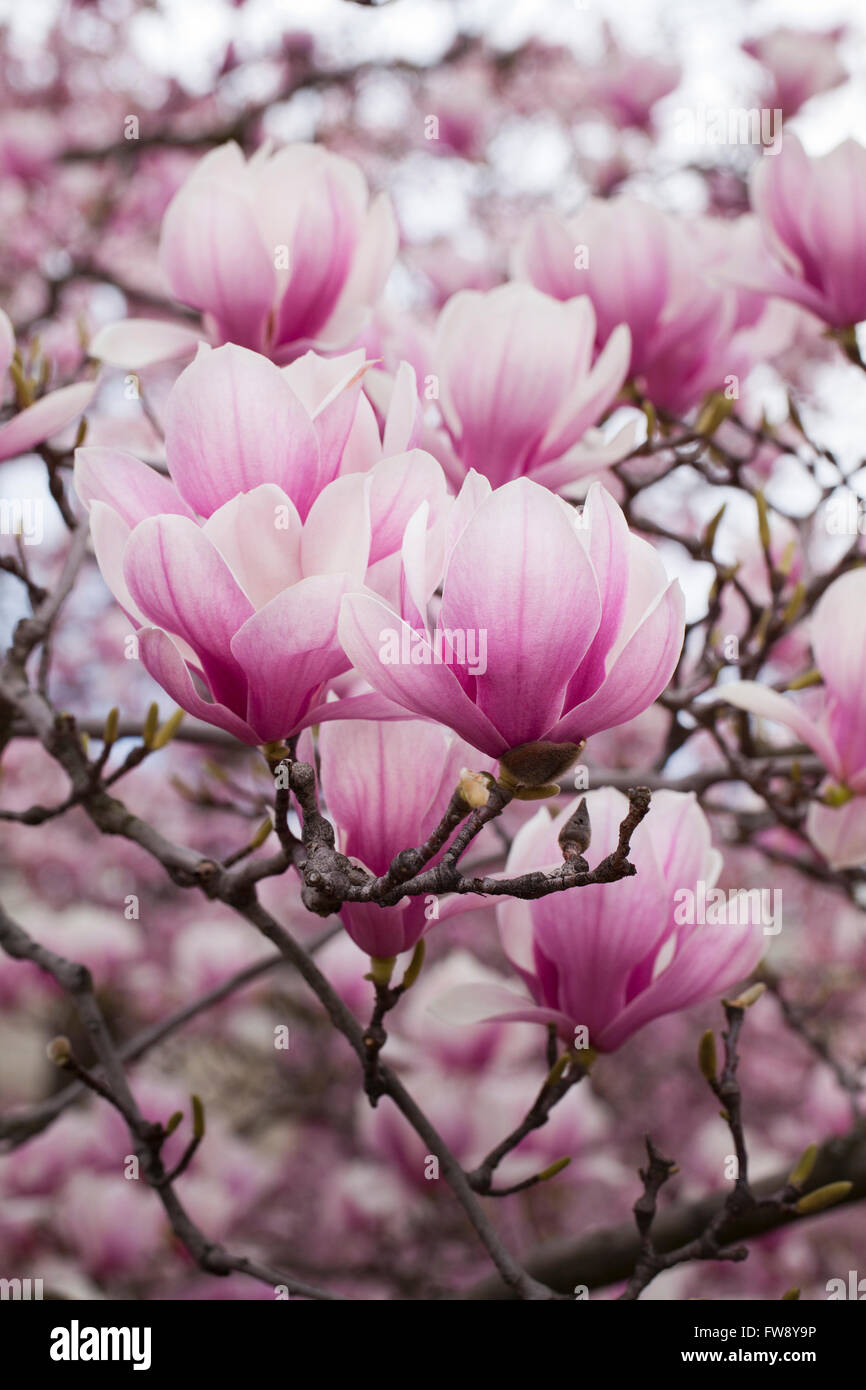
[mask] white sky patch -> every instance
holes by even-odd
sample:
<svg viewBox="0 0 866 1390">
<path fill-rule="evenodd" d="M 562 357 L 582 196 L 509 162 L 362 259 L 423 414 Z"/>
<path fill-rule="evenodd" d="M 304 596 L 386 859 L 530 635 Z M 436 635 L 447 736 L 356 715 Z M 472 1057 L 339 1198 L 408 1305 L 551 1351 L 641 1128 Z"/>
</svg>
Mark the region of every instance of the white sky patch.
<svg viewBox="0 0 866 1390">
<path fill-rule="evenodd" d="M 542 115 L 529 121 L 517 119 L 507 122 L 491 141 L 488 151 L 488 160 L 507 192 L 542 194 L 552 189 L 563 176 L 569 164 L 570 154 L 569 144 L 556 123 Z"/>
</svg>

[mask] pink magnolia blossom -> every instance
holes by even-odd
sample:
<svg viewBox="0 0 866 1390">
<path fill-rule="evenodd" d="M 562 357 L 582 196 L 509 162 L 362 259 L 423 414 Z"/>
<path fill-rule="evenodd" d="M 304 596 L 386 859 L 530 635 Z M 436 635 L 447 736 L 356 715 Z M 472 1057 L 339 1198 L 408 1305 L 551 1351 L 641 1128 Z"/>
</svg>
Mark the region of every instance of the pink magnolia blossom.
<svg viewBox="0 0 866 1390">
<path fill-rule="evenodd" d="M 512 267 L 515 276 L 564 301 L 588 294 L 595 310 L 597 347 L 608 344 L 619 324 L 627 324 L 632 339 L 628 374 L 655 404 L 677 412 L 698 403 L 708 391 L 721 388 L 732 368 L 729 342 L 737 324 L 737 306 L 732 295 L 716 284 L 707 272 L 704 243 L 670 215 L 653 206 L 626 196 L 608 200 L 590 199 L 572 219 L 547 209 L 529 220 L 515 250 Z"/>
<path fill-rule="evenodd" d="M 758 219 L 748 213 L 725 222 L 717 217 L 703 217 L 688 223 L 688 232 L 699 252 L 703 273 L 731 305 L 730 333 L 722 358 L 726 378 L 733 373 L 742 384 L 755 362 L 773 361 L 790 348 L 805 322 L 814 322 L 801 308 L 784 300 L 767 297 L 763 290 L 738 283 L 736 268 L 752 261 L 760 261 L 762 254 L 762 235 Z M 745 413 L 745 404 L 740 404 L 737 411 Z"/>
<path fill-rule="evenodd" d="M 618 504 L 597 484 L 592 486 L 582 515 L 537 483 L 520 478 L 492 492 L 473 474 L 457 502 L 470 509 L 473 487 L 477 503 L 447 553 L 442 601 L 435 624 L 426 623 L 429 583 L 423 517 L 412 518 L 403 547 L 408 622 L 375 596 L 356 594 L 345 598 L 338 630 L 353 665 L 377 691 L 414 714 L 446 724 L 473 746 L 495 758 L 537 741 L 568 746 L 550 759 L 573 761 L 581 741 L 593 733 L 626 722 L 651 704 L 669 682 L 680 652 L 683 635 L 683 599 L 677 581 L 669 583 L 655 550 L 630 533 Z M 527 763 L 518 777 L 528 786 L 534 782 Z M 547 781 L 539 763 L 536 785 Z"/>
<path fill-rule="evenodd" d="M 461 1073 L 474 1076 L 478 1080 L 491 1071 L 501 1074 L 512 1068 L 523 1069 L 538 1058 L 537 1033 L 533 1027 L 518 1028 L 507 1024 L 456 1030 L 432 1011 L 431 1006 L 444 993 L 465 984 L 499 984 L 502 978 L 468 950 L 449 946 L 448 953 L 424 967 L 417 981 L 400 1002 L 399 1011 L 394 1013 L 389 1031 L 389 1046 L 396 1062 L 415 1066 L 422 1060 L 453 1077 Z M 446 918 L 453 903 L 458 912 L 464 905 L 452 897 L 440 902 L 441 915 Z M 485 899 L 487 918 L 493 920 L 495 899 Z M 473 766 L 478 766 L 477 755 L 473 755 Z M 491 938 L 485 930 L 485 942 Z"/>
<path fill-rule="evenodd" d="M 781 109 L 786 119 L 794 115 L 812 96 L 828 91 L 844 82 L 849 75 L 838 54 L 839 29 L 823 32 L 781 26 L 771 32 L 743 43 L 743 50 L 767 68 L 772 87 L 765 100 L 767 105 Z"/>
<path fill-rule="evenodd" d="M 339 349 L 358 333 L 389 272 L 397 249 L 397 230 L 388 198 L 382 195 L 370 201 L 363 174 L 352 162 L 317 145 L 295 144 L 273 153 L 265 145 L 246 163 L 239 147 L 231 141 L 204 157 L 169 206 L 163 224 L 159 257 L 175 297 L 207 314 L 217 341 L 232 341 L 286 361 L 308 347 Z"/>
<path fill-rule="evenodd" d="M 682 75 L 680 63 L 644 53 L 629 52 L 620 47 L 609 27 L 605 25 L 605 54 L 593 70 L 589 79 L 587 97 L 620 129 L 635 128 L 645 130 L 649 128 L 653 106 L 678 86 Z"/>
<path fill-rule="evenodd" d="M 78 1171 L 71 1176 L 61 1191 L 59 1225 L 61 1238 L 74 1249 L 84 1269 L 94 1277 L 102 1279 L 141 1272 L 165 1246 L 167 1225 L 165 1215 L 142 1183 L 120 1179 L 114 1174 Z"/>
<path fill-rule="evenodd" d="M 362 171 L 350 160 L 319 145 L 295 144 L 274 152 L 265 144 L 246 162 L 240 148 L 232 141 L 205 155 L 169 204 L 162 226 L 159 263 L 175 298 L 203 312 L 205 333 L 213 344 L 231 342 L 264 353 L 284 364 L 311 348 L 334 352 L 358 338 L 383 287 L 397 251 L 398 232 L 387 195 L 370 199 Z M 109 365 L 134 370 L 192 352 L 202 333 L 172 321 L 132 318 L 104 326 L 93 338 L 91 354 Z"/>
<path fill-rule="evenodd" d="M 466 763 L 479 767 L 478 754 L 461 740 L 435 723 L 407 720 L 393 722 L 358 720 L 329 722 L 320 731 L 321 785 L 328 810 L 337 827 L 340 850 L 378 876 L 386 872 L 394 856 L 404 849 L 423 844 L 442 817 Z M 344 903 L 339 913 L 350 936 L 359 947 L 373 957 L 390 958 L 412 948 L 431 923 L 424 896 L 408 898 L 393 907 L 383 908 L 376 904 Z M 491 767 L 490 760 L 483 759 L 485 771 Z"/>
<path fill-rule="evenodd" d="M 609 884 L 595 885 L 533 901 L 507 900 L 496 908 L 505 952 L 528 988 L 531 1000 L 504 986 L 460 986 L 441 998 L 436 1006 L 440 1016 L 461 1022 L 505 1018 L 554 1024 L 563 1040 L 574 1045 L 576 1027 L 586 1027 L 590 1048 L 604 1052 L 615 1050 L 647 1022 L 720 994 L 750 973 L 762 954 L 763 936 L 759 925 L 730 920 L 713 924 L 688 920 L 683 889 L 695 893 L 700 882 L 710 890 L 720 873 L 721 857 L 711 846 L 709 825 L 693 794 L 664 791 L 655 794 L 649 815 L 634 834 L 631 855 L 636 877 Z M 554 820 L 542 809 L 516 836 L 505 870 L 509 875 L 548 868 L 562 862 L 556 838 L 579 803 L 576 798 Z M 618 827 L 629 806 L 623 793 L 603 788 L 585 797 L 592 827 L 590 863 L 599 862 L 617 844 Z"/>
<path fill-rule="evenodd" d="M 170 481 L 135 458 L 113 449 L 84 448 L 77 452 L 75 487 L 91 514 L 92 541 L 105 579 L 139 632 L 140 655 L 145 667 L 182 708 L 252 744 L 287 737 L 326 712 L 315 713 L 327 682 L 350 668 L 335 634 L 340 600 L 350 590 L 375 580 L 398 553 L 404 526 L 423 500 L 433 512 L 446 487 L 437 462 L 416 450 L 380 460 L 369 472 L 337 476 L 354 427 L 360 382 L 355 365 L 328 364 L 329 373 L 342 373 L 322 404 L 311 413 L 288 381 L 315 393 L 313 363 L 284 369 L 241 347 L 203 348 L 172 389 L 167 409 L 166 448 Z"/>
<path fill-rule="evenodd" d="M 64 140 L 62 127 L 53 114 L 35 109 L 24 110 L 19 107 L 0 116 L 0 172 L 4 177 L 47 182 L 52 172 L 52 165 L 60 153 Z"/>
<path fill-rule="evenodd" d="M 822 157 L 808 157 L 797 137 L 786 131 L 780 154 L 759 160 L 752 173 L 751 201 L 760 221 L 766 243 L 764 263 L 743 262 L 737 271 L 740 282 L 798 303 L 834 327 L 845 328 L 866 319 L 866 148 L 850 138 Z"/>
<path fill-rule="evenodd" d="M 834 868 L 851 867 L 866 863 L 866 701 L 864 697 L 864 659 L 866 655 L 866 570 L 857 568 L 831 583 L 815 608 L 809 630 L 815 662 L 824 682 L 824 705 L 817 718 L 808 715 L 796 701 L 752 680 L 723 686 L 723 701 L 788 728 L 818 755 L 833 780 L 826 789 L 827 802 L 813 802 L 807 816 L 807 830 L 812 841 Z"/>
<path fill-rule="evenodd" d="M 526 284 L 506 284 L 486 293 L 463 291 L 453 295 L 439 317 L 432 367 L 439 379 L 441 412 L 454 454 L 442 462 L 456 480 L 473 468 L 497 485 L 525 474 L 554 489 L 626 456 L 634 446 L 633 426 L 625 426 L 609 444 L 593 428 L 617 400 L 629 366 L 630 340 L 627 327 L 616 327 L 593 366 L 596 322 L 592 303 L 586 296 L 562 303 Z"/>
</svg>

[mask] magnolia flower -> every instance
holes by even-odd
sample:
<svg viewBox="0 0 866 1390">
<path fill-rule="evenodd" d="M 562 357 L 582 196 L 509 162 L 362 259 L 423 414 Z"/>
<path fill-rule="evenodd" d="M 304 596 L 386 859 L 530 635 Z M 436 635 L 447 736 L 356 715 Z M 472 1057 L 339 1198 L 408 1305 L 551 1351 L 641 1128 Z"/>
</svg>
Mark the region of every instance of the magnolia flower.
<svg viewBox="0 0 866 1390">
<path fill-rule="evenodd" d="M 649 128 L 653 106 L 678 86 L 682 76 L 681 67 L 677 62 L 625 50 L 620 47 L 609 27 L 605 25 L 605 50 L 603 59 L 593 70 L 590 76 L 587 97 L 620 129 L 635 128 L 645 130 Z"/>
<path fill-rule="evenodd" d="M 585 297 L 562 303 L 528 285 L 507 284 L 485 293 L 466 290 L 453 295 L 439 317 L 433 363 L 439 381 L 441 413 L 454 456 L 443 455 L 443 464 L 458 482 L 472 468 L 485 475 L 495 486 L 524 474 L 555 489 L 586 473 L 624 458 L 634 446 L 634 427 L 628 424 L 606 445 L 593 427 L 616 401 L 628 370 L 630 345 L 628 328 L 616 327 L 593 367 L 596 324 L 592 303 Z"/>
<path fill-rule="evenodd" d="M 740 282 L 798 303 L 834 327 L 846 328 L 866 319 L 866 148 L 850 138 L 822 157 L 808 157 L 796 136 L 786 131 L 780 154 L 759 160 L 753 170 L 751 189 L 752 204 L 760 220 L 766 243 L 765 262 L 756 266 L 746 259 L 737 269 Z"/>
<path fill-rule="evenodd" d="M 150 673 L 183 709 L 252 743 L 283 739 L 330 712 L 320 709 L 327 683 L 350 668 L 335 633 L 341 597 L 364 584 L 393 587 L 404 526 L 422 501 L 433 516 L 445 498 L 445 481 L 435 460 L 415 450 L 380 460 L 369 471 L 337 476 L 357 420 L 358 370 L 327 363 L 329 373 L 343 372 L 321 404 L 311 412 L 289 382 L 315 394 L 314 363 L 281 370 L 264 358 L 238 346 L 213 350 L 205 348 L 174 384 L 167 407 L 166 450 L 171 482 L 135 458 L 112 449 L 86 448 L 76 451 L 76 488 L 90 512 L 94 548 L 106 582 L 137 628 L 141 659 Z M 379 709 L 382 702 L 361 697 L 360 711 Z"/>
<path fill-rule="evenodd" d="M 782 27 L 742 43 L 743 50 L 757 60 L 768 70 L 772 86 L 765 98 L 765 105 L 781 109 L 786 119 L 794 115 L 809 98 L 836 87 L 846 80 L 848 73 L 838 54 L 838 42 L 844 32 L 840 29 L 824 32 Z"/>
<path fill-rule="evenodd" d="M 96 381 L 84 381 L 60 388 L 45 395 L 0 425 L 0 461 L 23 454 L 56 435 L 83 413 L 93 399 L 96 389 Z M 14 328 L 7 314 L 0 309 L 0 379 L 5 379 L 14 356 L 16 348 Z"/>
<path fill-rule="evenodd" d="M 647 543 L 631 535 L 620 508 L 598 484 L 593 485 L 582 514 L 535 482 L 520 478 L 492 492 L 471 474 L 452 514 L 452 536 L 446 550 L 442 601 L 435 624 L 426 619 L 429 594 L 428 537 L 422 513 L 410 522 L 403 545 L 405 600 L 402 618 L 374 595 L 356 594 L 345 598 L 338 631 L 348 657 L 372 687 L 414 715 L 442 722 L 479 750 L 504 762 L 519 785 L 538 787 L 569 767 L 590 734 L 624 723 L 649 706 L 666 687 L 680 654 L 684 627 L 682 594 L 676 581 L 669 583 L 658 555 Z M 460 508 L 464 508 L 462 530 L 456 526 Z"/>
<path fill-rule="evenodd" d="M 164 1246 L 166 1225 L 164 1214 L 149 1201 L 139 1182 L 117 1182 L 114 1174 L 80 1171 L 71 1175 L 55 1199 L 57 1227 L 62 1240 L 74 1251 L 84 1270 L 96 1278 L 103 1279 L 142 1272 Z"/>
<path fill-rule="evenodd" d="M 443 815 L 468 759 L 478 764 L 478 755 L 453 734 L 433 723 L 409 720 L 392 722 L 360 720 L 330 722 L 320 730 L 321 787 L 330 817 L 336 824 L 340 850 L 376 875 L 384 874 L 397 853 L 424 843 Z M 342 921 L 353 941 L 371 957 L 390 958 L 412 948 L 431 923 L 427 900 L 422 896 L 405 899 L 393 907 L 347 902 L 339 909 Z M 492 766 L 489 760 L 482 760 L 485 768 Z"/>
<path fill-rule="evenodd" d="M 396 254 L 398 234 L 390 202 L 384 194 L 371 200 L 359 166 L 319 145 L 295 144 L 273 153 L 265 144 L 247 162 L 237 144 L 230 142 L 205 155 L 170 203 L 162 227 L 159 260 L 175 298 L 203 312 L 208 333 L 214 343 L 234 342 L 286 362 L 312 346 L 321 350 L 337 350 L 357 337 L 383 287 Z M 92 344 L 93 356 L 130 369 L 185 351 L 197 335 L 177 325 L 134 320 L 107 328 Z"/>
<path fill-rule="evenodd" d="M 753 327 L 760 313 L 714 276 L 719 241 L 705 221 L 690 226 L 653 206 L 626 196 L 608 200 L 591 199 L 569 220 L 548 209 L 529 220 L 513 257 L 512 273 L 563 301 L 587 294 L 595 308 L 597 346 L 602 349 L 624 323 L 630 329 L 631 353 L 628 375 L 655 404 L 673 411 L 683 411 L 700 402 L 709 391 L 724 389 L 730 376 L 744 376 L 754 361 L 786 347 L 792 331 L 775 311 L 766 331 L 757 336 Z"/>
<path fill-rule="evenodd" d="M 864 661 L 866 657 L 866 570 L 856 569 L 832 582 L 815 608 L 809 630 L 815 663 L 824 681 L 823 708 L 816 719 L 807 714 L 793 699 L 750 680 L 724 685 L 721 700 L 786 727 L 816 752 L 831 777 L 824 789 L 825 800 L 810 805 L 806 825 L 811 840 L 834 868 L 853 867 L 866 863 L 866 700 L 864 696 Z"/>
<path fill-rule="evenodd" d="M 454 1022 L 507 1019 L 554 1025 L 563 1041 L 603 1052 L 614 1051 L 647 1022 L 722 993 L 749 974 L 762 955 L 763 935 L 759 924 L 738 920 L 745 913 L 730 913 L 731 920 L 709 923 L 683 907 L 697 900 L 700 886 L 711 890 L 721 869 L 721 856 L 711 846 L 709 825 L 693 794 L 664 791 L 654 794 L 651 812 L 633 835 L 631 857 L 637 875 L 614 883 L 590 885 L 567 893 L 554 893 L 536 901 L 506 900 L 496 908 L 504 951 L 529 990 L 530 999 L 505 986 L 467 985 L 455 988 L 436 1002 L 436 1013 Z M 549 869 L 562 862 L 557 837 L 578 806 L 577 798 L 552 819 L 543 809 L 517 833 L 506 866 L 507 875 Z M 629 808 L 625 796 L 612 789 L 601 789 L 585 796 L 592 829 L 590 863 L 597 863 L 616 847 L 619 825 Z"/>
</svg>

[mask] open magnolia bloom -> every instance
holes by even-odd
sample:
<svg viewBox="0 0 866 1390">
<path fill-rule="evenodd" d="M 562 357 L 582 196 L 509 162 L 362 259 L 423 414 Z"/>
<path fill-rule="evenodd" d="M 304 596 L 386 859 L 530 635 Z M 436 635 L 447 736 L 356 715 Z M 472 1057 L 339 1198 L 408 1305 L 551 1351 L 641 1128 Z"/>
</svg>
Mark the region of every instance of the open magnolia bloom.
<svg viewBox="0 0 866 1390">
<path fill-rule="evenodd" d="M 866 675 L 866 570 L 857 569 L 841 576 L 830 585 L 815 608 L 810 625 L 810 637 L 816 665 L 824 681 L 824 708 L 816 719 L 806 714 L 793 698 L 750 680 L 723 686 L 718 698 L 757 716 L 786 726 L 818 755 L 831 777 L 824 789 L 825 802 L 811 803 L 806 824 L 810 839 L 834 868 L 853 867 L 866 862 L 866 699 L 863 692 Z"/>
<path fill-rule="evenodd" d="M 511 283 L 484 293 L 462 290 L 450 299 L 439 317 L 433 360 L 440 387 L 440 407 L 454 456 L 443 455 L 443 463 L 458 484 L 471 468 L 483 474 L 495 486 L 525 474 L 556 491 L 625 457 L 635 446 L 635 424 L 628 423 L 607 443 L 594 427 L 615 403 L 625 380 L 630 356 L 629 328 L 617 327 L 593 366 L 596 323 L 592 302 L 585 297 L 562 303 L 530 285 Z"/>
<path fill-rule="evenodd" d="M 479 751 L 500 759 L 521 786 L 541 786 L 571 765 L 589 735 L 624 723 L 648 707 L 665 688 L 675 668 L 684 637 L 683 598 L 677 581 L 669 582 L 657 553 L 647 543 L 631 534 L 617 502 L 599 485 L 593 485 L 582 514 L 535 482 L 521 478 L 491 492 L 481 479 L 470 476 L 454 506 L 438 616 L 428 621 L 430 535 L 421 513 L 411 519 L 403 545 L 405 588 L 401 615 L 372 594 L 352 594 L 344 599 L 338 632 L 349 659 L 373 688 L 414 715 L 446 724 Z"/>
<path fill-rule="evenodd" d="M 350 668 L 335 631 L 342 596 L 366 584 L 388 593 L 399 588 L 400 544 L 406 523 L 422 501 L 432 519 L 445 509 L 445 478 L 436 460 L 416 449 L 381 459 L 366 470 L 338 475 L 351 451 L 353 468 L 363 461 L 356 431 L 361 380 L 356 366 L 301 361 L 282 371 L 264 357 L 233 345 L 214 350 L 203 348 L 172 389 L 167 409 L 166 452 L 171 481 L 134 457 L 109 448 L 78 449 L 75 487 L 90 512 L 94 547 L 104 578 L 138 630 L 140 655 L 149 672 L 183 709 L 252 743 L 283 739 L 319 718 L 335 717 L 324 704 L 327 683 Z M 322 372 L 337 378 L 318 406 L 304 405 Z M 359 712 L 377 713 L 384 702 L 360 696 Z M 397 432 L 404 438 L 410 431 L 410 411 Z"/>
<path fill-rule="evenodd" d="M 383 194 L 371 200 L 362 170 L 350 160 L 319 145 L 297 143 L 274 152 L 265 144 L 247 162 L 239 146 L 232 141 L 206 154 L 170 203 L 161 228 L 160 261 L 171 290 L 178 300 L 203 312 L 208 335 L 215 344 L 233 342 L 287 362 L 310 348 L 338 350 L 359 335 L 391 269 L 399 240 L 390 200 Z M 132 369 L 187 351 L 199 335 L 181 325 L 144 320 L 130 320 L 104 329 L 92 343 L 92 353 L 111 364 Z"/>
<path fill-rule="evenodd" d="M 752 174 L 751 198 L 768 246 L 764 262 L 744 262 L 736 272 L 744 282 L 766 293 L 795 301 L 838 329 L 852 326 L 866 319 L 866 148 L 851 138 L 821 157 L 808 157 L 797 137 L 786 129 L 780 154 L 757 161 Z"/>
<path fill-rule="evenodd" d="M 741 44 L 744 51 L 761 63 L 768 73 L 769 83 L 763 105 L 781 109 L 786 120 L 793 116 L 810 98 L 842 84 L 847 78 L 847 69 L 839 57 L 838 45 L 844 31 L 840 28 L 824 31 L 781 26 Z"/>
<path fill-rule="evenodd" d="M 721 994 L 752 972 L 763 951 L 761 923 L 740 920 L 748 912 L 728 912 L 728 920 L 716 921 L 700 910 L 704 895 L 713 887 L 721 869 L 721 855 L 711 847 L 709 825 L 693 794 L 662 791 L 654 795 L 651 813 L 635 832 L 630 855 L 637 875 L 614 883 L 591 885 L 529 901 L 510 899 L 496 906 L 503 949 L 529 990 L 529 998 L 506 985 L 460 985 L 439 998 L 434 1009 L 439 1017 L 465 1023 L 492 1020 L 534 1021 L 553 1026 L 568 1045 L 612 1052 L 649 1021 Z M 543 809 L 517 833 L 507 862 L 506 876 L 553 868 L 563 861 L 557 837 L 580 803 L 577 798 L 554 819 Z M 585 796 L 592 829 L 590 864 L 600 862 L 617 844 L 619 826 L 629 807 L 626 797 L 614 789 L 600 789 Z"/>
<path fill-rule="evenodd" d="M 568 220 L 549 208 L 530 218 L 513 254 L 513 274 L 571 305 L 577 296 L 588 296 L 595 311 L 597 347 L 607 353 L 625 324 L 630 333 L 631 355 L 625 372 L 654 404 L 677 413 L 691 409 L 710 391 L 728 390 L 734 377 L 744 379 L 754 363 L 775 355 L 790 343 L 795 320 L 791 312 L 757 295 L 749 304 L 716 274 L 720 248 L 737 254 L 737 265 L 752 252 L 748 227 L 705 219 L 686 223 L 637 198 L 622 196 L 610 199 L 591 198 Z"/>
</svg>

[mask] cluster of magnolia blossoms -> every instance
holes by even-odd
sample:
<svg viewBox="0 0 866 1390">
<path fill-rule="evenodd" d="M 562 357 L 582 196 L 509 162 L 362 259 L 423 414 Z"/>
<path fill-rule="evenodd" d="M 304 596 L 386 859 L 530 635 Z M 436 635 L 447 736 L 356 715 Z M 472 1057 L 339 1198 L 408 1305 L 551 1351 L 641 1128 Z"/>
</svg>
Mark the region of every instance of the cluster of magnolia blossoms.
<svg viewBox="0 0 866 1390">
<path fill-rule="evenodd" d="M 497 759 L 538 740 L 558 747 L 549 770 L 520 763 L 515 775 L 527 785 L 544 783 L 572 762 L 586 736 L 625 722 L 652 703 L 670 679 L 682 645 L 682 597 L 649 544 L 631 535 L 616 502 L 596 485 L 581 514 L 538 484 L 522 478 L 494 491 L 483 477 L 470 472 L 455 499 L 435 458 L 410 447 L 417 414 L 396 383 L 382 435 L 369 436 L 369 404 L 361 392 L 363 369 L 355 357 L 325 361 L 310 354 L 282 370 L 260 355 L 231 345 L 201 350 L 170 392 L 166 423 L 167 479 L 133 457 L 97 447 L 77 450 L 76 487 L 90 511 L 94 545 L 103 574 L 139 633 L 140 658 L 181 707 L 254 745 L 284 739 L 321 720 L 353 717 L 428 718 L 452 728 L 473 747 Z M 353 668 L 369 689 L 327 702 L 334 681 Z M 471 636 L 483 637 L 484 661 L 476 661 Z M 398 637 L 396 665 L 389 660 L 390 636 Z"/>
<path fill-rule="evenodd" d="M 569 223 L 549 213 L 530 224 L 514 253 L 514 282 L 483 292 L 459 291 L 445 305 L 417 364 L 436 390 L 425 391 L 409 363 L 388 361 L 385 373 L 356 344 L 370 328 L 397 242 L 386 199 L 370 200 L 361 174 L 345 159 L 306 146 L 245 160 L 232 145 L 208 155 L 175 198 L 163 227 L 162 264 L 173 293 L 202 312 L 207 342 L 174 324 L 132 322 L 106 329 L 92 347 L 104 360 L 136 367 L 199 346 L 171 392 L 166 409 L 166 477 L 129 455 L 95 447 L 78 450 L 75 476 L 102 571 L 138 634 L 142 663 L 181 707 L 252 745 L 287 740 L 319 724 L 320 784 L 344 851 L 378 875 L 398 851 L 428 837 L 463 766 L 494 772 L 519 796 L 550 795 L 589 737 L 632 721 L 663 693 L 683 650 L 683 599 L 652 546 L 631 533 L 612 494 L 587 478 L 632 452 L 633 422 L 608 439 L 596 427 L 636 390 L 670 411 L 689 410 L 758 358 L 784 349 L 795 330 L 777 271 L 769 285 L 757 246 L 785 260 L 789 298 L 840 325 L 859 317 L 852 236 L 809 253 L 820 219 L 799 220 L 790 196 L 790 166 L 820 183 L 822 167 L 791 144 L 756 181 L 756 218 L 740 219 L 726 240 L 710 220 L 687 225 L 634 199 L 591 202 Z M 594 1048 L 613 1048 L 646 1019 L 694 1001 L 749 973 L 760 945 L 753 931 L 671 926 L 672 889 L 714 877 L 705 823 L 697 808 L 663 800 L 634 840 L 640 888 L 621 882 L 499 910 L 536 952 L 531 971 L 517 951 L 536 1004 L 562 1030 L 591 1019 Z M 373 956 L 389 958 L 414 945 L 429 924 L 420 902 L 344 905 L 341 916 L 354 941 Z M 509 873 L 556 862 L 555 827 L 542 818 L 515 843 Z M 595 847 L 607 842 L 622 798 L 597 792 L 591 800 Z M 857 798 L 861 788 L 847 751 L 830 758 L 827 769 Z M 604 920 L 631 902 L 628 938 Z M 863 221 L 854 194 L 844 209 L 846 236 Z M 662 852 L 667 834 L 695 861 Z M 759 262 L 761 286 L 742 271 L 749 260 Z M 586 496 L 579 510 L 563 498 Z"/>
</svg>

